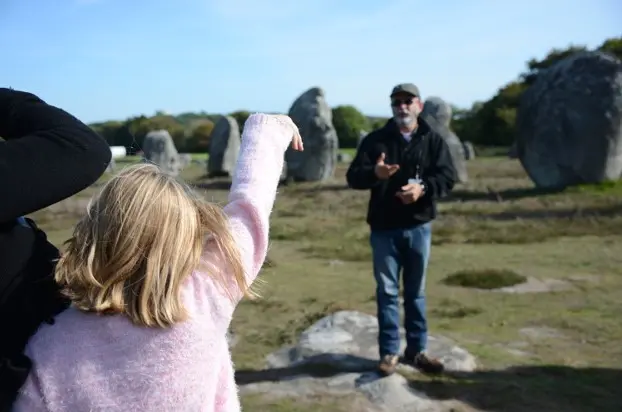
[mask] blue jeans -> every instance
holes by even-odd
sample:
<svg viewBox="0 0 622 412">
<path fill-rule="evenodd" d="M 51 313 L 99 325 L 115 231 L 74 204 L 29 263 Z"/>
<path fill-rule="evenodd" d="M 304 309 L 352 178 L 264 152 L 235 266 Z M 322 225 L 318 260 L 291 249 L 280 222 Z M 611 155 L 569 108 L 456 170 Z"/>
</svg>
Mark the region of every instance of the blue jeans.
<svg viewBox="0 0 622 412">
<path fill-rule="evenodd" d="M 381 357 L 388 354 L 399 354 L 400 350 L 399 284 L 400 272 L 402 272 L 403 284 L 404 310 L 405 314 L 404 325 L 406 332 L 407 352 L 414 354 L 425 350 L 427 342 L 427 328 L 425 300 L 425 280 L 431 245 L 431 222 L 423 225 L 407 229 L 372 231 L 370 237 L 373 259 L 373 266 L 376 283 L 377 316 L 379 323 L 378 345 Z"/>
</svg>

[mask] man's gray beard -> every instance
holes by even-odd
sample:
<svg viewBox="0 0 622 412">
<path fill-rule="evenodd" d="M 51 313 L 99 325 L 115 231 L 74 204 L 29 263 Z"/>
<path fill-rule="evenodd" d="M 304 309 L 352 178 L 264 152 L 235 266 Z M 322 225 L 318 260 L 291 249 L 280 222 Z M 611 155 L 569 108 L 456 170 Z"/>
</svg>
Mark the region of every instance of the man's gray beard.
<svg viewBox="0 0 622 412">
<path fill-rule="evenodd" d="M 395 120 L 399 127 L 400 126 L 407 127 L 412 125 L 414 121 L 414 117 L 410 115 L 406 116 L 395 116 Z"/>
</svg>

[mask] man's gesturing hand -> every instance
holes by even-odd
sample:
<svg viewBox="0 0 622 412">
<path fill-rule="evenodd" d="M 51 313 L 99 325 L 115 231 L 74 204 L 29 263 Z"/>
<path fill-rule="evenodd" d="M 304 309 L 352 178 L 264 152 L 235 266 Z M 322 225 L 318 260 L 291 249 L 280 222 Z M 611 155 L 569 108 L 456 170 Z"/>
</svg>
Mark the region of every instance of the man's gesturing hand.
<svg viewBox="0 0 622 412">
<path fill-rule="evenodd" d="M 375 171 L 376 176 L 380 179 L 384 180 L 389 178 L 399 170 L 399 165 L 395 164 L 385 164 L 385 155 L 386 154 L 382 153 L 377 160 L 374 171 Z"/>
<path fill-rule="evenodd" d="M 408 184 L 402 187 L 400 192 L 395 195 L 405 204 L 410 204 L 416 202 L 423 194 L 423 185 L 416 183 L 411 183 L 413 184 Z"/>
</svg>

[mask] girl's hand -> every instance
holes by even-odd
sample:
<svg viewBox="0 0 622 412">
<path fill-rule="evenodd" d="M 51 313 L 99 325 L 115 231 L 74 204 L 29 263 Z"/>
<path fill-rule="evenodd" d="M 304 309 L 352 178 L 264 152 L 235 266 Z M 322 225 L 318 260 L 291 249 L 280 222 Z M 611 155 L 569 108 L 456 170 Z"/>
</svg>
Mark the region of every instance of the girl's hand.
<svg viewBox="0 0 622 412">
<path fill-rule="evenodd" d="M 298 151 L 303 151 L 304 148 L 301 135 L 298 128 L 290 117 L 286 115 L 275 115 L 274 114 L 275 118 L 291 127 L 293 134 L 291 144 L 292 149 Z"/>
</svg>

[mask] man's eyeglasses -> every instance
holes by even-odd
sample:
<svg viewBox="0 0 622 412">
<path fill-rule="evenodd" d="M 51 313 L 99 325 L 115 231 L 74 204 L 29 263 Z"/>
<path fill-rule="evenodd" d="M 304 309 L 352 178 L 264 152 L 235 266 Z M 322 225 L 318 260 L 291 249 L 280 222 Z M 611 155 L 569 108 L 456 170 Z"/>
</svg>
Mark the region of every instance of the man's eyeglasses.
<svg viewBox="0 0 622 412">
<path fill-rule="evenodd" d="M 403 99 L 393 99 L 391 105 L 394 107 L 398 107 L 404 104 L 408 106 L 412 104 L 414 102 L 414 98 L 408 98 L 408 99 L 401 100 Z"/>
</svg>

